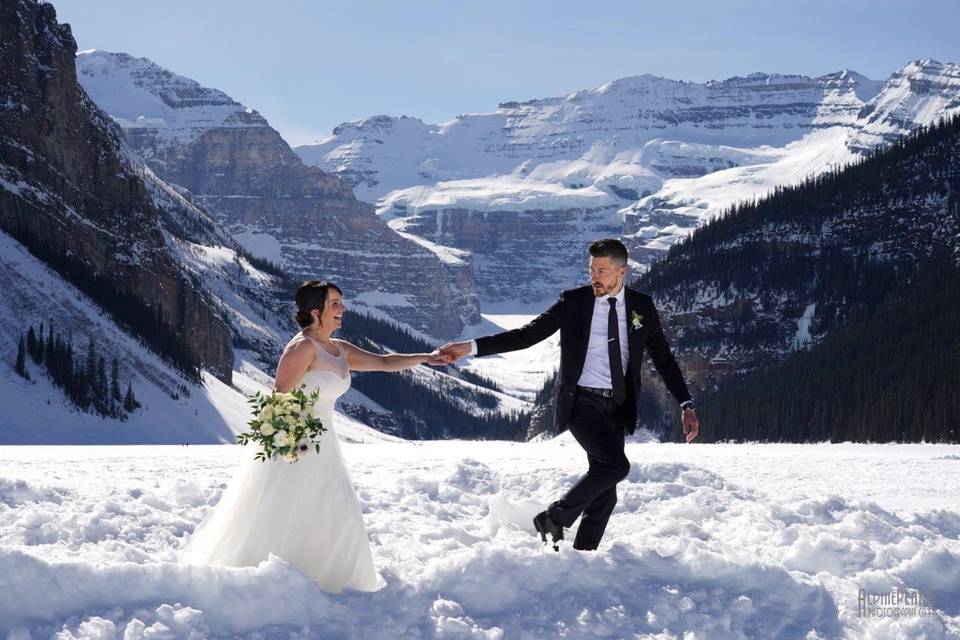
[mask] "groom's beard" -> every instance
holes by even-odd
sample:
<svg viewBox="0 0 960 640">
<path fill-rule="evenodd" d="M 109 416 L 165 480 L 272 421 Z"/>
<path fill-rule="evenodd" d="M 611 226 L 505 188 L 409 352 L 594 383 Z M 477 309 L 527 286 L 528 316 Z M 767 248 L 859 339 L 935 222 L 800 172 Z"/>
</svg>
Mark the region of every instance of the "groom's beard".
<svg viewBox="0 0 960 640">
<path fill-rule="evenodd" d="M 613 292 L 618 287 L 618 283 L 615 282 L 611 287 L 607 287 L 601 283 L 592 283 L 592 289 L 593 293 L 597 298 L 605 296 Z"/>
</svg>

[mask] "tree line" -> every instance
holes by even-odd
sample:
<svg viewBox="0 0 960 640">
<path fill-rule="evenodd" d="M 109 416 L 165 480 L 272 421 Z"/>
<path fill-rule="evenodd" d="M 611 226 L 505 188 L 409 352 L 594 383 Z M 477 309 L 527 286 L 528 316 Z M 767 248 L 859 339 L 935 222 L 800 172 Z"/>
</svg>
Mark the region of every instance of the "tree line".
<svg viewBox="0 0 960 640">
<path fill-rule="evenodd" d="M 701 397 L 704 441 L 729 440 L 764 440 L 798 442 L 843 441 L 960 442 L 960 321 L 960 271 L 950 260 L 925 263 L 918 281 L 897 303 L 862 313 L 847 325 L 827 334 L 817 345 L 793 352 L 781 362 L 734 379 Z"/>
<path fill-rule="evenodd" d="M 197 382 L 201 380 L 199 359 L 192 351 L 184 335 L 177 332 L 167 320 L 162 305 L 152 305 L 146 302 L 134 291 L 127 291 L 119 287 L 116 281 L 94 270 L 63 245 L 55 246 L 46 238 L 39 237 L 25 221 L 25 217 L 37 214 L 34 209 L 21 206 L 21 200 L 14 198 L 13 202 L 16 209 L 11 216 L 0 216 L 0 229 L 10 235 L 26 248 L 31 254 L 49 266 L 108 313 L 117 324 L 129 330 L 166 361 L 176 368 L 192 381 Z"/>
<path fill-rule="evenodd" d="M 130 381 L 126 381 L 126 391 L 122 391 L 118 359 L 112 358 L 108 374 L 106 358 L 99 353 L 93 338 L 89 339 L 85 353 L 75 349 L 71 338 L 54 331 L 52 323 L 45 325 L 41 322 L 36 330 L 32 325 L 19 337 L 17 354 L 14 368 L 19 375 L 27 380 L 31 379 L 26 360 L 27 356 L 38 366 L 42 367 L 54 385 L 62 390 L 73 405 L 80 410 L 106 418 L 125 420 L 141 405 L 137 400 Z"/>
<path fill-rule="evenodd" d="M 680 309 L 693 308 L 702 287 L 710 285 L 756 304 L 743 304 L 740 315 L 698 325 L 684 322 L 680 351 L 708 348 L 722 325 L 725 339 L 755 356 L 741 361 L 743 369 L 697 391 L 704 440 L 863 441 L 956 441 L 960 407 L 953 395 L 960 375 L 959 292 L 957 269 L 960 220 L 960 115 L 914 132 L 846 167 L 833 169 L 792 187 L 778 187 L 770 196 L 735 205 L 672 247 L 634 285 L 649 292 L 668 292 Z M 771 358 L 765 347 L 783 342 L 796 322 L 771 313 L 787 298 L 816 301 L 817 332 L 824 336 L 817 344 Z M 645 395 L 641 420 L 659 426 L 669 400 L 657 393 Z M 670 420 L 673 439 L 680 440 L 678 421 Z"/>
</svg>

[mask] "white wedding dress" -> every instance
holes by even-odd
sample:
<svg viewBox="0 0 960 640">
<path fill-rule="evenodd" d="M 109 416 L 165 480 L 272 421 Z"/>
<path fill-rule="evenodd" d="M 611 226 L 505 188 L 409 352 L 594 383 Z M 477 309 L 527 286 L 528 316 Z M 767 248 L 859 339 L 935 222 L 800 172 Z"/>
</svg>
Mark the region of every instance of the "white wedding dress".
<svg viewBox="0 0 960 640">
<path fill-rule="evenodd" d="M 350 388 L 351 380 L 344 346 L 335 340 L 340 352 L 334 357 L 311 339 L 317 353 L 314 368 L 307 371 L 298 384 L 305 384 L 307 393 L 320 390 L 314 411 L 327 429 L 321 437 L 320 452 L 310 451 L 294 463 L 273 460 L 262 462 L 253 459 L 255 450 L 243 449 L 245 460 L 212 512 L 198 525 L 181 558 L 186 563 L 237 566 L 256 566 L 273 554 L 288 562 L 313 579 L 326 591 L 338 592 L 345 588 L 367 591 L 376 591 L 384 585 L 376 571 L 357 495 L 345 464 L 333 423 L 333 410 L 336 399 Z"/>
</svg>

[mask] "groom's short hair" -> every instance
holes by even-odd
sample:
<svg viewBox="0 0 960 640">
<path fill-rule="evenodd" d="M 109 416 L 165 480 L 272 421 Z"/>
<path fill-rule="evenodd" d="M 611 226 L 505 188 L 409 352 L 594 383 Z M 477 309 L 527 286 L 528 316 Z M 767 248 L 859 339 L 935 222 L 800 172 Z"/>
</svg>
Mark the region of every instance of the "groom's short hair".
<svg viewBox="0 0 960 640">
<path fill-rule="evenodd" d="M 620 240 L 613 238 L 607 238 L 594 241 L 589 248 L 590 255 L 596 257 L 608 257 L 620 263 L 625 266 L 628 260 L 628 253 L 626 247 Z"/>
</svg>

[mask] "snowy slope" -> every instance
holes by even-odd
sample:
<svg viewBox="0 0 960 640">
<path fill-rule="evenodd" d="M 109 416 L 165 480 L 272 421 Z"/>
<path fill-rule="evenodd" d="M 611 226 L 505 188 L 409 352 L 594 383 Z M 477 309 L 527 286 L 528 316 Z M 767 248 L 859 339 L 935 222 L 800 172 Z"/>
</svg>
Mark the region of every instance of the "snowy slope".
<svg viewBox="0 0 960 640">
<path fill-rule="evenodd" d="M 868 150 L 877 145 L 889 143 L 918 124 L 929 124 L 947 114 L 955 113 L 960 107 L 960 64 L 952 63 L 946 64 L 930 59 L 911 61 L 890 77 L 879 94 L 867 103 L 861 111 L 855 124 L 858 131 L 849 144 L 853 149 Z"/>
<path fill-rule="evenodd" d="M 112 321 L 103 311 L 5 234 L 0 234 L 0 283 L 6 294 L 0 302 L 0 333 L 4 361 L 13 364 L 18 337 L 28 326 L 53 321 L 58 332 L 74 335 L 75 344 L 84 349 L 89 335 L 95 339 L 100 353 L 119 358 L 121 380 L 130 380 L 141 407 L 125 423 L 81 412 L 71 406 L 61 390 L 53 386 L 44 372 L 27 358 L 32 381 L 21 379 L 10 366 L 0 368 L 0 386 L 5 407 L 0 422 L 0 443 L 174 443 L 233 442 L 234 433 L 244 428 L 249 416 L 244 394 L 269 389 L 273 380 L 261 370 L 261 354 L 238 350 L 231 387 L 204 372 L 202 385 L 194 385 Z M 183 247 L 185 268 L 202 270 L 207 282 L 218 282 L 237 265 L 226 249 L 191 245 Z M 220 294 L 236 307 L 223 306 L 239 327 L 239 332 L 253 341 L 261 335 L 264 345 L 279 337 L 274 329 L 254 324 L 247 318 L 257 318 L 256 312 L 244 308 L 233 289 L 223 285 Z M 367 441 L 392 439 L 342 415 L 346 438 Z"/>
<path fill-rule="evenodd" d="M 960 447 L 953 445 L 734 445 L 627 444 L 627 454 L 633 463 L 599 551 L 573 552 L 567 539 L 556 554 L 533 536 L 530 517 L 572 483 L 585 468 L 582 451 L 568 435 L 543 443 L 412 442 L 344 445 L 383 585 L 379 592 L 327 594 L 279 557 L 250 568 L 183 566 L 175 561 L 195 526 L 219 499 L 245 449 L 237 447 L 0 447 L 0 636 L 11 638 L 252 638 L 384 638 L 503 639 L 682 638 L 792 640 L 799 638 L 948 639 L 960 633 L 960 491 Z M 896 588 L 927 593 L 935 605 L 929 616 L 858 617 L 858 592 L 887 593 Z"/>
<path fill-rule="evenodd" d="M 28 359 L 32 382 L 24 381 L 8 366 L 0 370 L 5 409 L 0 425 L 0 442 L 11 443 L 198 442 L 232 441 L 232 430 L 244 422 L 245 405 L 241 394 L 205 372 L 203 387 L 196 387 L 108 318 L 101 309 L 31 255 L 19 243 L 0 233 L 0 274 L 6 294 L 0 301 L 0 326 L 4 360 L 12 363 L 20 334 L 30 325 L 47 324 L 53 319 L 57 332 L 73 334 L 77 347 L 85 347 L 89 335 L 93 337 L 101 354 L 117 357 L 120 362 L 121 379 L 131 381 L 135 394 L 143 406 L 124 423 L 73 410 L 62 392 Z"/>
<path fill-rule="evenodd" d="M 658 191 L 621 210 L 624 221 L 623 238 L 634 251 L 634 258 L 657 255 L 698 225 L 714 217 L 732 204 L 767 194 L 777 186 L 797 183 L 809 176 L 850 162 L 857 156 L 847 145 L 851 132 L 839 126 L 817 131 L 770 154 L 767 162 L 719 170 L 696 178 L 677 178 L 665 180 Z M 637 266 L 643 268 L 647 261 L 641 261 Z"/>
</svg>

